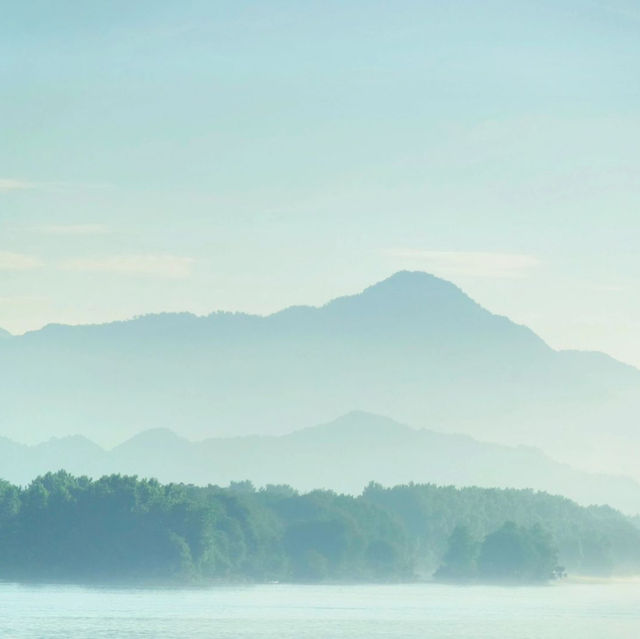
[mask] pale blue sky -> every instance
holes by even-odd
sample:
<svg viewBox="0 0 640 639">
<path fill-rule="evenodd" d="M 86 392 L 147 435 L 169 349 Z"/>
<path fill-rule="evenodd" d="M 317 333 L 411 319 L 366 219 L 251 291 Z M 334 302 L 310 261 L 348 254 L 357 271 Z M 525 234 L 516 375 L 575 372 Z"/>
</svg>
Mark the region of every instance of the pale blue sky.
<svg viewBox="0 0 640 639">
<path fill-rule="evenodd" d="M 233 309 L 264 313 L 295 303 L 318 303 L 365 286 L 403 268 L 426 270 L 455 281 L 483 305 L 531 326 L 554 346 L 600 349 L 640 366 L 640 5 L 636 0 L 372 1 L 153 2 L 0 0 L 0 325 L 16 333 L 52 322 L 98 322 L 156 311 Z"/>
</svg>

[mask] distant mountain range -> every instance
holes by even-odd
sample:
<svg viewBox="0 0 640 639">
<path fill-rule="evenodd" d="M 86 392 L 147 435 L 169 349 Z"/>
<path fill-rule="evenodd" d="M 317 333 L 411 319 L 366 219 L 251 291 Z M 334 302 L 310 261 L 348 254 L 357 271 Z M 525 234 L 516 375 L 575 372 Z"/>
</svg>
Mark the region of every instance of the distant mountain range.
<svg viewBox="0 0 640 639">
<path fill-rule="evenodd" d="M 387 418 L 360 412 L 353 412 L 332 422 L 280 436 L 256 436 L 229 438 L 211 438 L 193 443 L 166 429 L 156 429 L 143 432 L 108 451 L 80 436 L 52 440 L 36 446 L 19 445 L 7 440 L 0 440 L 0 465 L 2 477 L 15 483 L 26 483 L 39 474 L 63 468 L 73 473 L 95 476 L 116 472 L 157 478 L 161 481 L 227 485 L 230 481 L 250 480 L 258 486 L 269 484 L 289 484 L 301 490 L 322 488 L 357 494 L 372 480 L 387 485 L 414 482 L 435 483 L 444 485 L 531 488 L 569 497 L 585 505 L 607 503 L 630 514 L 640 513 L 640 484 L 624 477 L 589 474 L 551 460 L 538 450 L 524 447 L 508 447 L 481 442 L 468 437 L 414 429 Z"/>
<path fill-rule="evenodd" d="M 487 311 L 451 283 L 421 272 L 401 272 L 357 295 L 337 299 L 321 307 L 293 307 L 266 317 L 225 312 L 199 318 L 189 314 L 162 314 L 102 325 L 80 326 L 49 325 L 38 331 L 0 340 L 0 434 L 25 442 L 78 433 L 109 446 L 148 428 L 170 428 L 182 436 L 199 439 L 213 435 L 278 434 L 359 408 L 447 432 L 462 432 L 484 440 L 538 446 L 555 457 L 585 468 L 640 475 L 637 465 L 640 405 L 640 371 L 599 353 L 553 350 L 529 329 Z"/>
</svg>

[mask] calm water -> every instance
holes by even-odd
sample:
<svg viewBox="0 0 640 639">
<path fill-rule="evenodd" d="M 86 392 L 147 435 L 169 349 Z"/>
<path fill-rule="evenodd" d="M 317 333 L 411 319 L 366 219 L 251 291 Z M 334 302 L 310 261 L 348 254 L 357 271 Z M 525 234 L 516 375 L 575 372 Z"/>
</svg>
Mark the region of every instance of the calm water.
<svg viewBox="0 0 640 639">
<path fill-rule="evenodd" d="M 426 584 L 375 586 L 298 586 L 276 585 L 175 590 L 88 588 L 64 586 L 26 586 L 0 583 L 0 638 L 7 639 L 107 638 L 126 639 L 276 638 L 280 639 L 331 638 L 368 639 L 372 638 L 433 639 L 495 638 L 640 639 L 640 582 L 601 584 L 561 584 L 545 587 L 508 588 L 475 586 L 461 587 Z"/>
</svg>

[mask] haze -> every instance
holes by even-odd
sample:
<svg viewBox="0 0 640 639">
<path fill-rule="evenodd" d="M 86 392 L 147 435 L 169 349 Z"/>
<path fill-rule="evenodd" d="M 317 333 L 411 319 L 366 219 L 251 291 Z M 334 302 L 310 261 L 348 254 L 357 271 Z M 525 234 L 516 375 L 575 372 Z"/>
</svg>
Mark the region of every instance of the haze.
<svg viewBox="0 0 640 639">
<path fill-rule="evenodd" d="M 211 636 L 356 639 L 582 637 L 620 639 L 640 636 L 640 339 L 640 83 L 640 6 L 636 0 L 326 0 L 183 0 L 0 0 L 0 635 L 29 637 L 198 639 Z"/>
<path fill-rule="evenodd" d="M 639 221 L 639 87 L 635 71 L 640 50 L 638 5 L 630 0 L 551 2 L 355 2 L 344 3 L 250 2 L 3 2 L 0 47 L 2 145 L 0 153 L 0 326 L 17 334 L 50 323 L 95 323 L 159 311 L 192 311 L 203 315 L 220 309 L 267 313 L 298 303 L 317 304 L 363 288 L 401 269 L 424 270 L 456 282 L 485 306 L 531 327 L 554 347 L 605 351 L 621 360 L 640 366 Z"/>
</svg>

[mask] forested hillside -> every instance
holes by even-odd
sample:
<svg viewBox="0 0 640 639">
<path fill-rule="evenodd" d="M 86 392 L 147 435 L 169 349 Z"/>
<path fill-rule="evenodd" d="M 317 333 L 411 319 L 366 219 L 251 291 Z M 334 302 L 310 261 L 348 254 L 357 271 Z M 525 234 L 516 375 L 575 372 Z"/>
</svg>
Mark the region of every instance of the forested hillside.
<svg viewBox="0 0 640 639">
<path fill-rule="evenodd" d="M 329 423 L 303 429 L 281 436 L 255 436 L 207 439 L 193 442 L 165 429 L 155 429 L 141 433 L 108 451 L 80 436 L 50 440 L 35 446 L 24 446 L 0 437 L 0 466 L 2 478 L 23 486 L 40 475 L 63 468 L 75 475 L 87 475 L 94 478 L 112 474 L 151 476 L 164 483 L 177 482 L 226 485 L 233 481 L 248 479 L 258 486 L 274 483 L 290 485 L 300 491 L 326 489 L 358 495 L 371 479 L 388 487 L 409 482 L 462 486 L 529 488 L 565 496 L 583 505 L 608 504 L 628 514 L 640 514 L 640 483 L 623 476 L 586 473 L 551 459 L 538 450 L 526 447 L 508 447 L 475 440 L 467 436 L 412 428 L 385 417 L 354 411 Z"/>
<path fill-rule="evenodd" d="M 324 491 L 299 494 L 288 486 L 269 486 L 257 492 L 249 482 L 236 483 L 226 488 L 170 484 L 118 475 L 106 476 L 96 481 L 61 472 L 42 476 L 23 489 L 4 482 L 0 486 L 0 578 L 24 580 L 119 581 L 287 580 L 292 581 L 353 580 L 405 580 L 430 577 L 447 558 L 453 531 L 463 525 L 475 539 L 489 541 L 492 534 L 516 525 L 539 531 L 538 538 L 549 540 L 544 560 L 555 569 L 557 560 L 571 573 L 603 575 L 640 572 L 640 530 L 628 519 L 608 507 L 581 507 L 566 499 L 529 491 L 406 485 L 388 489 L 371 483 L 359 498 Z"/>
</svg>

